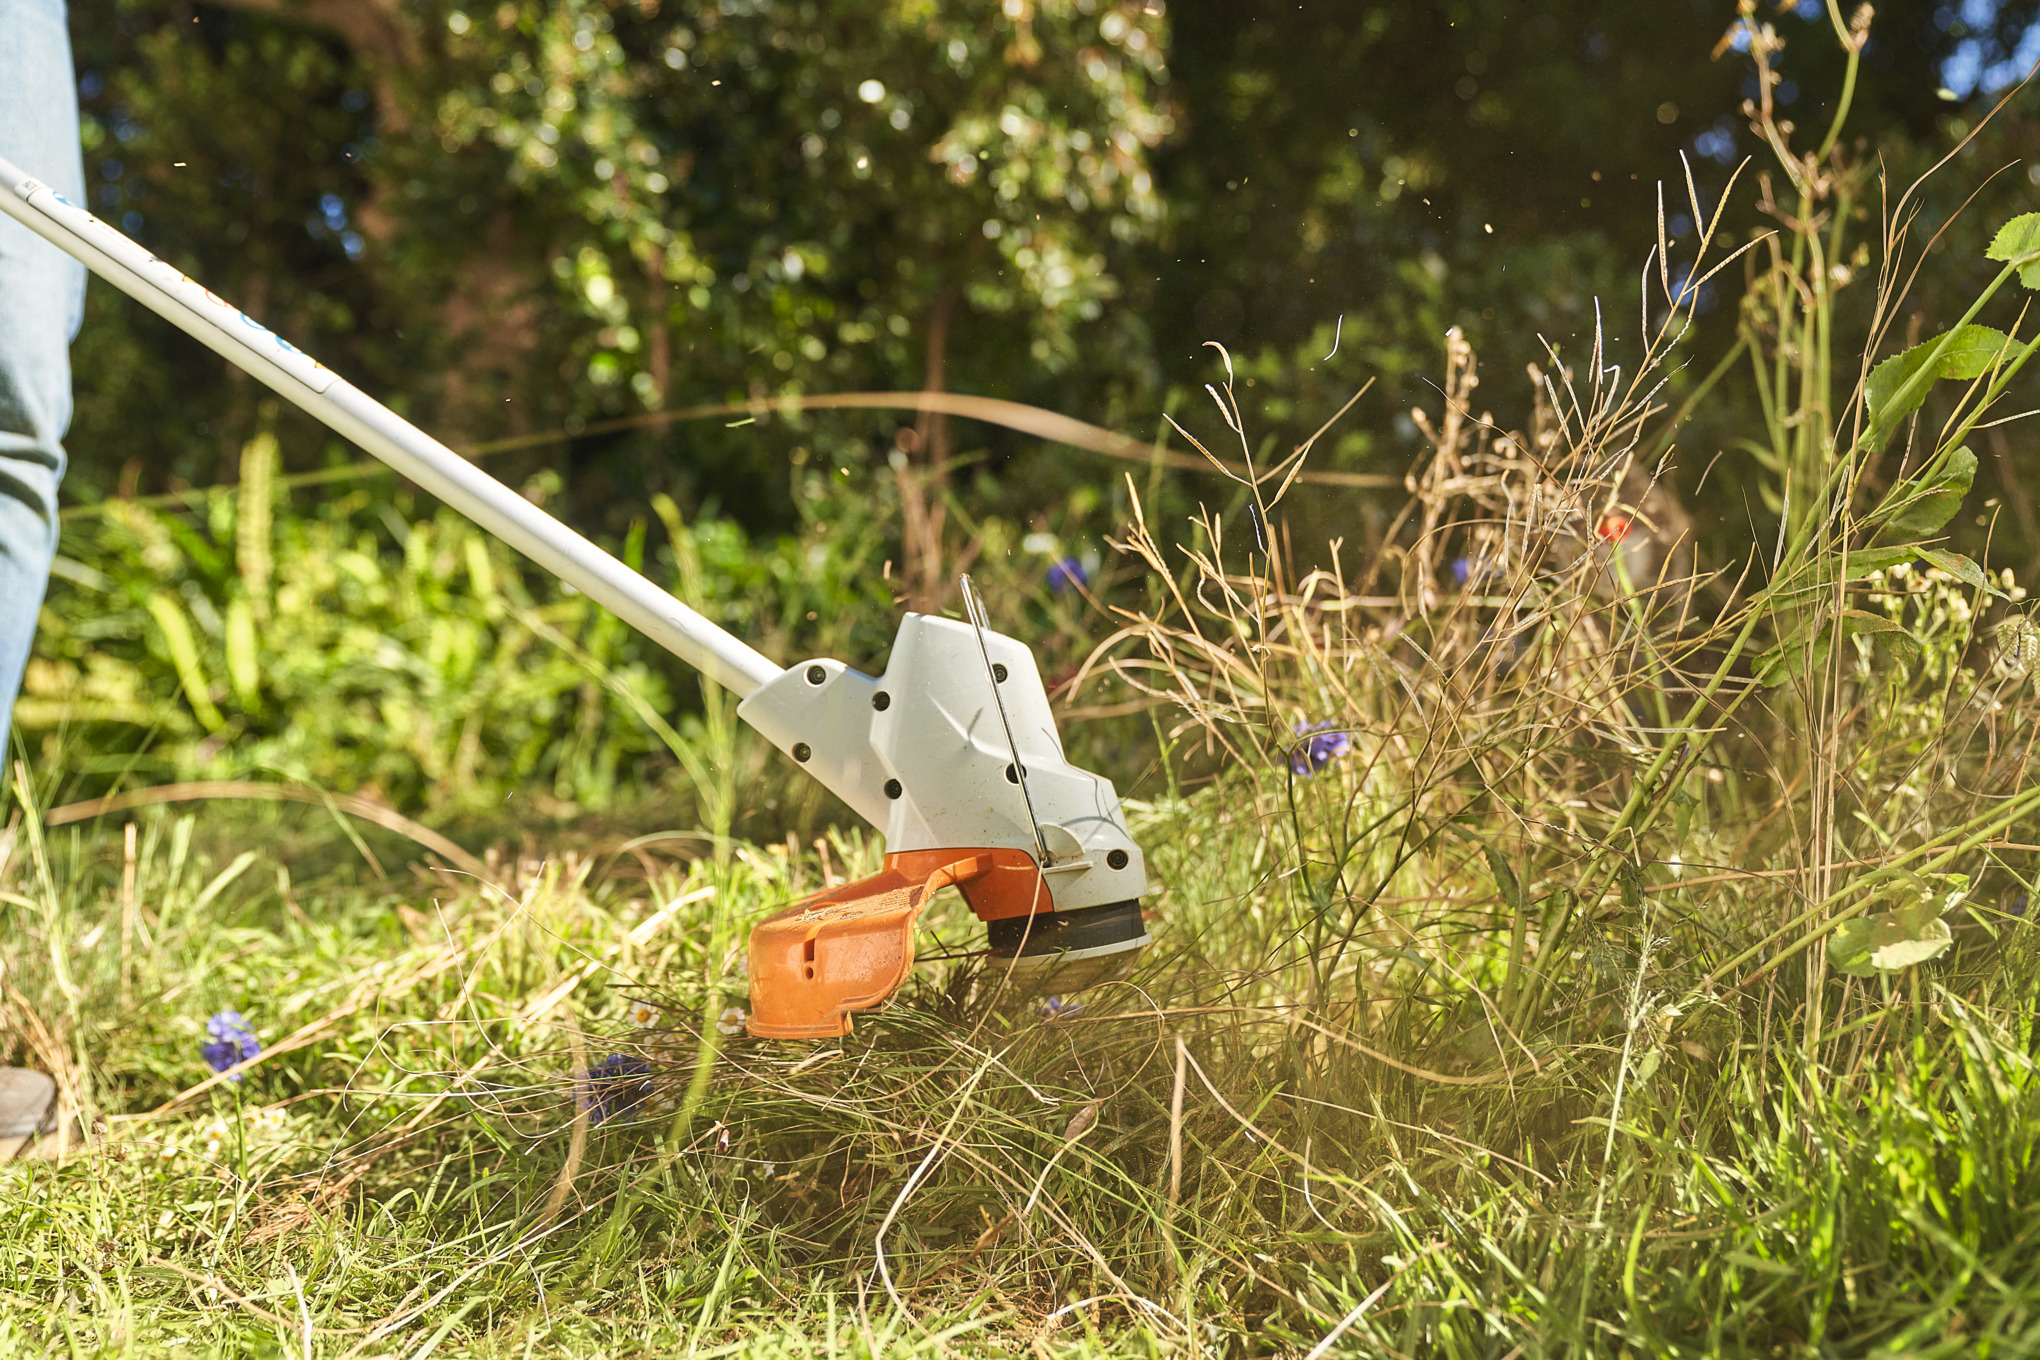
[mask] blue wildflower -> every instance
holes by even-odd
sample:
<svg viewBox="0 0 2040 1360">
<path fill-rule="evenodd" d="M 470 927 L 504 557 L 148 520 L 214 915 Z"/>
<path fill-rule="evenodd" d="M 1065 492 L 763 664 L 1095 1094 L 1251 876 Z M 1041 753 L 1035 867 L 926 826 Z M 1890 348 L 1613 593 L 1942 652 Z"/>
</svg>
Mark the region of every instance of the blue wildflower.
<svg viewBox="0 0 2040 1360">
<path fill-rule="evenodd" d="M 1084 1004 L 1079 1001 L 1070 1001 L 1057 996 L 1050 996 L 1043 1001 L 1040 1007 L 1040 1015 L 1044 1022 L 1073 1019 L 1084 1012 Z"/>
<path fill-rule="evenodd" d="M 1060 592 L 1081 588 L 1089 584 L 1088 574 L 1082 562 L 1075 556 L 1065 556 L 1060 558 L 1049 567 L 1046 579 L 1049 589 Z"/>
<path fill-rule="evenodd" d="M 1350 753 L 1352 745 L 1349 733 L 1341 730 L 1330 730 L 1330 720 L 1313 726 L 1306 726 L 1300 722 L 1294 728 L 1296 735 L 1304 739 L 1290 751 L 1288 761 L 1290 768 L 1297 776 L 1308 777 L 1320 771 L 1333 760 Z"/>
<path fill-rule="evenodd" d="M 1460 556 L 1451 560 L 1449 567 L 1457 584 L 1462 587 L 1496 586 L 1502 579 L 1502 560 L 1491 551 L 1484 551 L 1477 555 Z"/>
<path fill-rule="evenodd" d="M 650 1097 L 652 1068 L 644 1059 L 618 1053 L 608 1055 L 592 1067 L 580 1084 L 582 1095 L 589 1107 L 591 1123 L 600 1124 L 611 1118 L 633 1112 Z"/>
<path fill-rule="evenodd" d="M 200 1044 L 201 1056 L 215 1073 L 224 1072 L 240 1062 L 257 1056 L 263 1051 L 260 1043 L 240 1012 L 225 1009 L 209 1018 L 205 1028 L 210 1042 Z M 238 1073 L 231 1078 L 238 1083 L 244 1077 Z"/>
</svg>

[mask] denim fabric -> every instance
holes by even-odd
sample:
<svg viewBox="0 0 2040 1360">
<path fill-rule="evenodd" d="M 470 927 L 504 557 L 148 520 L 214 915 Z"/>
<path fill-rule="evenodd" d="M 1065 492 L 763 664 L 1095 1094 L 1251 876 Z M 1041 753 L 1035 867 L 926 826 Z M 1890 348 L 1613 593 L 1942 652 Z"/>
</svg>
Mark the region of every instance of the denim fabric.
<svg viewBox="0 0 2040 1360">
<path fill-rule="evenodd" d="M 61 440 L 73 412 L 67 349 L 83 318 L 85 272 L 82 266 L 11 219 L 0 215 L 0 750 L 32 643 L 57 536 L 57 490 L 66 464 Z M 67 30 L 65 0 L 0 0 L 0 156 L 79 203 L 85 202 L 74 71 Z"/>
</svg>

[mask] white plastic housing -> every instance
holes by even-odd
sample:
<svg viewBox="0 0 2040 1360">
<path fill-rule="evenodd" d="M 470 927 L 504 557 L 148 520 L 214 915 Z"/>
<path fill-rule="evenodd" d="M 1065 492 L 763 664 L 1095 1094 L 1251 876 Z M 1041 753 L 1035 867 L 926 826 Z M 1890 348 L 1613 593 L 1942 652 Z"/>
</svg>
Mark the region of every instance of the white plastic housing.
<svg viewBox="0 0 2040 1360">
<path fill-rule="evenodd" d="M 762 685 L 739 705 L 738 715 L 885 834 L 888 852 L 954 848 L 1014 848 L 1040 858 L 1021 787 L 1007 775 L 1012 756 L 975 631 L 968 623 L 909 613 L 903 620 L 884 675 L 874 678 L 827 659 L 797 664 Z M 1147 890 L 1143 859 L 1126 828 L 1112 782 L 1067 763 L 1033 653 L 1019 641 L 987 630 L 985 648 L 1006 677 L 998 688 L 1050 857 L 1046 877 L 1058 912 L 1139 899 Z M 1113 852 L 1123 852 L 1122 868 L 1112 868 Z"/>
</svg>

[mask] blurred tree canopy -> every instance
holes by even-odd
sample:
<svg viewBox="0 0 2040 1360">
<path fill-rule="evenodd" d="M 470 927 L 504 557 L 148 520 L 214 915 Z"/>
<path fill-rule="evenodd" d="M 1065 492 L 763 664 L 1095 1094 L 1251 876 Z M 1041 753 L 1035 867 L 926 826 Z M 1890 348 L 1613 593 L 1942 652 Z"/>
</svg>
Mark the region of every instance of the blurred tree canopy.
<svg viewBox="0 0 2040 1360">
<path fill-rule="evenodd" d="M 1622 335 L 1666 180 L 1669 235 L 1691 237 L 1678 156 L 1686 155 L 1708 210 L 1736 162 L 1758 151 L 1739 106 L 1753 91 L 1750 63 L 1724 38 L 1740 11 L 1723 0 L 1525 6 L 1496 0 L 1166 5 L 1160 0 L 500 0 L 242 0 L 213 4 L 72 0 L 95 207 L 150 246 L 455 442 L 584 430 L 613 418 L 780 393 L 942 387 L 1027 400 L 1143 435 L 1212 372 L 1206 339 L 1229 345 L 1245 368 L 1250 414 L 1299 439 L 1370 376 L 1378 385 L 1325 455 L 1341 466 L 1399 473 L 1419 446 L 1406 418 L 1450 326 L 1462 326 L 1502 383 L 1592 329 L 1598 301 L 1612 335 Z M 1114 467 L 974 426 L 961 452 L 941 422 L 842 413 L 793 421 L 705 422 L 585 434 L 503 460 L 506 475 L 557 468 L 577 523 L 619 536 L 660 490 L 770 532 L 797 525 L 804 467 L 893 491 L 885 460 L 916 462 L 899 493 L 940 495 L 956 456 L 972 466 L 979 508 L 1028 521 L 1094 506 L 1119 478 Z M 232 479 L 238 449 L 265 419 L 257 391 L 139 309 L 99 288 L 81 345 L 73 494 L 82 499 Z M 1885 5 L 1878 13 L 1848 129 L 1900 186 L 1977 118 L 2032 25 L 2034 3 Z M 1830 118 L 1842 67 L 1825 2 L 1757 9 L 1788 43 L 1781 100 L 1810 126 Z M 345 459 L 333 441 L 284 415 L 286 468 Z M 1995 125 L 1983 157 L 2025 154 L 2033 124 L 2015 111 Z M 1728 307 L 1695 328 L 1702 361 L 1733 340 Z"/>
</svg>

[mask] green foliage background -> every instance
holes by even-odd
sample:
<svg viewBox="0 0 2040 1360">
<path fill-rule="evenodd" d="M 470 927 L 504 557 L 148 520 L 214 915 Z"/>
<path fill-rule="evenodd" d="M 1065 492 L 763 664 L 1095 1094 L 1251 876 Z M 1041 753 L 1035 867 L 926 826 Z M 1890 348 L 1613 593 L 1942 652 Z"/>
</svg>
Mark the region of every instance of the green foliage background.
<svg viewBox="0 0 2040 1360">
<path fill-rule="evenodd" d="M 669 581 L 698 560 L 708 607 L 782 657 L 829 651 L 875 669 L 904 602 L 901 489 L 918 485 L 948 513 L 948 551 L 991 579 L 1008 627 L 1036 633 L 1051 671 L 1064 674 L 1102 628 L 1042 585 L 1054 555 L 1098 555 L 1131 508 L 1122 466 L 987 427 L 866 413 L 605 426 L 679 407 L 790 394 L 939 387 L 1029 401 L 1147 438 L 1171 410 L 1202 416 L 1215 339 L 1231 349 L 1259 448 L 1289 448 L 1370 379 L 1375 383 L 1313 465 L 1400 476 L 1423 445 L 1405 412 L 1427 393 L 1448 327 L 1472 338 L 1493 388 L 1587 345 L 1598 316 L 1619 352 L 1666 180 L 1668 238 L 1692 242 L 1681 154 L 1708 211 L 1754 139 L 1737 105 L 1751 91 L 1748 59 L 1716 44 L 1737 14 L 1730 3 L 1524 7 L 1493 0 L 1316 7 L 1023 0 L 612 2 L 185 4 L 76 0 L 72 9 L 95 210 L 457 446 L 525 439 L 489 466 Z M 354 452 L 97 282 L 81 342 L 66 548 L 21 723 L 30 740 L 83 739 L 85 780 L 258 771 L 476 809 L 535 779 L 572 807 L 599 806 L 676 768 L 641 706 L 684 720 L 700 703 L 687 673 L 390 479 L 352 475 Z M 1850 133 L 1900 186 L 1976 120 L 1986 103 L 1938 97 L 1939 64 L 1963 42 L 2009 53 L 2035 7 L 2005 4 L 1980 31 L 1943 6 L 1886 6 L 1867 50 Z M 1681 435 L 1677 467 L 1713 562 L 1734 560 L 1776 532 L 1763 471 L 1731 448 L 1754 404 L 1733 373 Z M 1763 7 L 1785 41 L 1794 112 L 1824 126 L 1840 79 L 1824 6 Z M 1284 527 L 1305 565 L 1326 540 L 1378 537 L 1400 497 L 1345 491 L 1292 500 Z M 1935 332 L 1934 298 L 1967 295 L 1982 278 L 1980 227 L 1960 218 L 1912 296 L 1909 334 Z M 1731 278 L 1700 311 L 1665 395 L 1677 403 L 1736 339 Z M 1170 527 L 1202 503 L 1247 525 L 1236 488 L 1177 472 L 1140 478 L 1151 518 Z M 2030 151 L 2034 124 L 2015 108 L 1988 129 L 1978 164 Z M 1125 775 L 1141 769 L 1139 733 L 1098 737 Z M 1732 235 L 1773 225 L 1744 192 L 1726 206 Z M 263 507 L 242 503 L 250 448 L 265 449 Z M 2029 189 L 2019 170 L 1985 190 L 1993 214 Z M 2017 464 L 2003 440 L 1983 482 Z"/>
</svg>

